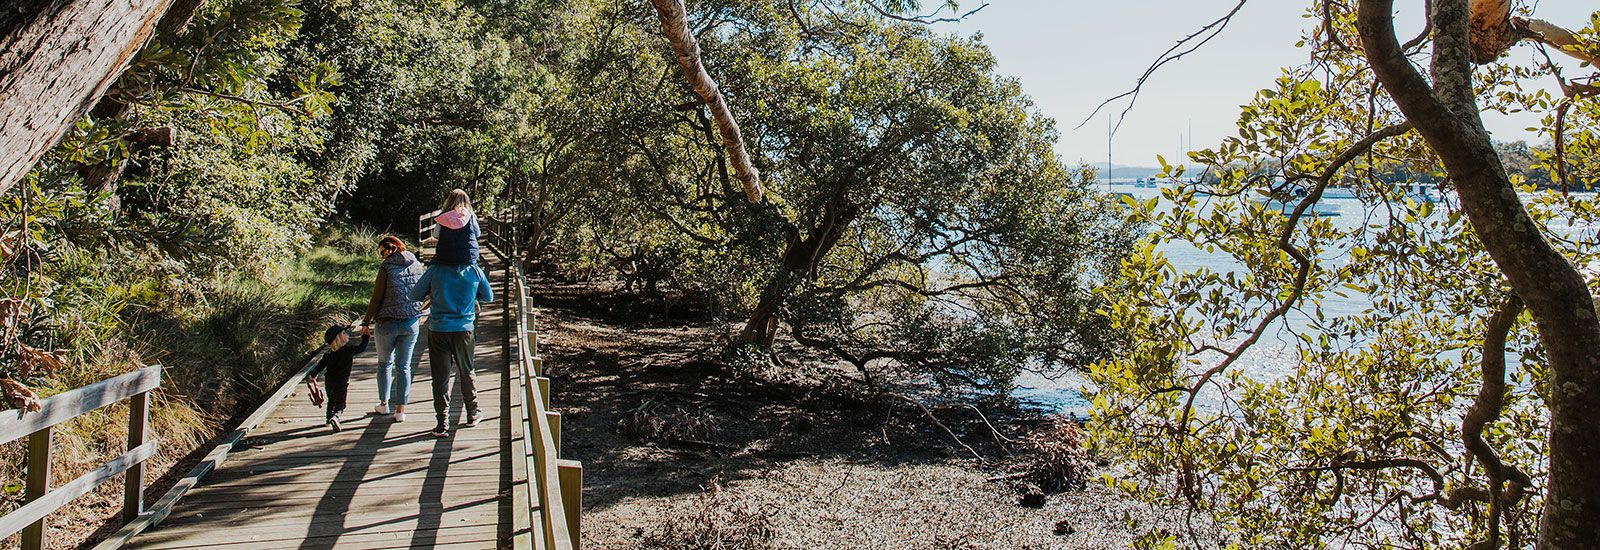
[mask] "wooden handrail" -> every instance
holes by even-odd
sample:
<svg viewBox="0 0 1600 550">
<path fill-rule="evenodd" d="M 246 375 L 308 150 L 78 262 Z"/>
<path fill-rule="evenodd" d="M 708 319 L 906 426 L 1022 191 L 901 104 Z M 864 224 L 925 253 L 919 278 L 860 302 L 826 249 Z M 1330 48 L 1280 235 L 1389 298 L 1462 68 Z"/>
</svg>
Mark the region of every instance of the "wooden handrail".
<svg viewBox="0 0 1600 550">
<path fill-rule="evenodd" d="M 515 235 L 508 235 L 505 222 L 491 218 L 483 220 L 488 245 L 508 261 L 506 306 L 514 321 L 511 325 L 516 351 L 512 379 L 518 391 L 513 392 L 520 402 L 518 418 L 514 419 L 524 436 L 522 448 L 531 487 L 525 494 L 527 509 L 537 511 L 538 528 L 532 533 L 533 547 L 541 549 L 571 550 L 580 547 L 582 466 L 580 462 L 560 459 L 560 414 L 549 410 L 549 381 L 541 376 L 543 360 L 538 356 L 536 332 L 532 325 L 533 314 L 525 279 L 520 266 L 518 244 Z"/>
<path fill-rule="evenodd" d="M 48 543 L 45 517 L 115 476 L 126 472 L 124 517 L 131 520 L 143 512 L 144 463 L 157 451 L 157 441 L 147 439 L 149 393 L 160 386 L 161 366 L 151 366 L 40 400 L 38 412 L 26 413 L 22 409 L 0 412 L 0 444 L 27 437 L 29 441 L 25 504 L 0 518 L 0 538 L 23 532 L 22 548 L 29 550 L 44 548 Z M 53 490 L 49 486 L 53 426 L 126 399 L 130 400 L 128 440 L 128 451 L 100 467 Z"/>
<path fill-rule="evenodd" d="M 122 529 L 95 546 L 95 550 L 108 550 L 120 548 L 128 543 L 133 537 L 158 524 L 170 515 L 179 500 L 224 462 L 234 447 L 249 433 L 265 421 L 281 402 L 288 397 L 313 369 L 326 350 L 325 346 L 312 353 L 305 365 L 297 372 L 291 376 L 248 417 L 231 432 L 148 510 L 132 518 Z"/>
<path fill-rule="evenodd" d="M 0 412 L 0 443 L 7 443 L 56 425 L 86 413 L 151 390 L 157 387 L 160 381 L 160 366 L 152 366 L 75 389 L 40 400 L 38 412 L 26 413 L 19 409 Z"/>
<path fill-rule="evenodd" d="M 443 212 L 440 210 L 435 210 L 422 215 L 418 219 L 418 244 L 428 239 L 432 231 L 438 225 L 433 221 Z"/>
</svg>

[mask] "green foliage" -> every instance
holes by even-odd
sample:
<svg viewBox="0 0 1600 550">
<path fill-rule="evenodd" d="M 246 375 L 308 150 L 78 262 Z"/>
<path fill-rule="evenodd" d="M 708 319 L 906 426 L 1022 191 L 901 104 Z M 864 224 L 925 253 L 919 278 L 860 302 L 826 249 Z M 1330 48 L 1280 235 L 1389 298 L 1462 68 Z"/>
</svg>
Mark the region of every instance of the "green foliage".
<svg viewBox="0 0 1600 550">
<path fill-rule="evenodd" d="M 1437 160 L 1414 132 L 1383 141 L 1341 168 L 1331 161 L 1375 129 L 1404 120 L 1386 100 L 1351 91 L 1374 89 L 1363 60 L 1313 40 L 1320 64 L 1291 70 L 1242 109 L 1236 136 L 1190 156 L 1214 177 L 1165 189 L 1159 202 L 1126 201 L 1129 218 L 1153 229 L 1122 264 L 1117 284 L 1102 289 L 1115 327 L 1131 337 L 1127 353 L 1093 367 L 1096 442 L 1104 453 L 1126 459 L 1132 475 L 1116 484 L 1142 498 L 1202 512 L 1228 532 L 1220 542 L 1245 547 L 1461 547 L 1486 537 L 1489 512 L 1480 492 L 1490 484 L 1483 467 L 1462 445 L 1462 416 L 1480 386 L 1485 322 L 1506 295 L 1507 284 L 1456 204 L 1416 202 L 1382 181 L 1397 166 L 1414 176 L 1431 173 L 1445 191 L 1452 187 Z M 1532 475 L 1536 488 L 1508 507 L 1500 526 L 1507 547 L 1530 547 L 1537 529 L 1541 479 L 1548 459 L 1547 373 L 1533 325 L 1524 317 L 1515 323 L 1508 356 L 1509 376 L 1505 405 L 1484 436 L 1505 462 Z M 1594 228 L 1600 199 L 1595 194 L 1567 194 L 1525 176 L 1519 194 L 1552 243 L 1579 266 L 1594 266 L 1600 252 L 1580 228 Z M 1547 93 L 1526 82 L 1538 72 L 1506 61 L 1479 68 L 1479 103 L 1492 110 L 1546 110 L 1554 106 Z M 1275 196 L 1295 205 L 1294 186 L 1308 187 L 1328 169 L 1331 183 L 1356 186 L 1361 206 L 1341 214 L 1360 221 L 1350 226 L 1312 217 L 1294 220 L 1262 199 Z M 1593 159 L 1595 100 L 1574 101 L 1565 132 L 1569 169 L 1580 173 Z M 1227 268 L 1177 267 L 1165 251 L 1190 247 L 1226 261 Z M 1251 359 L 1263 366 L 1250 370 L 1237 359 L 1279 337 L 1288 338 L 1287 356 Z M 1523 148 L 1523 171 L 1553 172 L 1550 157 Z M 1554 138 L 1552 118 L 1540 131 Z"/>
<path fill-rule="evenodd" d="M 554 83 L 532 121 L 533 134 L 516 142 L 523 160 L 499 164 L 518 200 L 510 204 L 533 250 L 577 273 L 616 274 L 628 288 L 676 293 L 734 318 L 773 308 L 794 339 L 860 367 L 932 379 L 955 386 L 1004 392 L 1021 369 L 1056 371 L 1088 364 L 1114 347 L 1117 340 L 1096 312 L 1098 301 L 1088 289 L 1108 277 L 1133 234 L 1092 188 L 1093 174 L 1064 167 L 1052 154 L 1055 131 L 1011 79 L 996 76 L 993 56 L 976 40 L 939 35 L 925 26 L 886 20 L 859 2 L 806 12 L 804 28 L 787 7 L 758 2 L 722 2 L 691 6 L 716 28 L 700 34 L 705 55 L 737 116 L 768 185 L 768 203 L 749 205 L 731 178 L 709 118 L 680 78 L 673 60 L 649 6 L 580 1 L 550 25 L 569 44 L 550 71 Z M 888 8 L 900 12 L 918 7 L 904 2 Z"/>
<path fill-rule="evenodd" d="M 72 354 L 69 365 L 97 365 L 80 382 L 139 361 L 167 363 L 190 411 L 215 417 L 253 400 L 294 363 L 307 334 L 334 315 L 355 313 L 368 297 L 376 231 L 324 229 L 348 221 L 411 237 L 412 224 L 451 188 L 468 189 L 481 210 L 513 224 L 522 250 L 573 275 L 619 279 L 626 289 L 702 304 L 726 320 L 771 314 L 794 340 L 856 365 L 868 378 L 890 375 L 1003 394 L 1021 371 L 1080 368 L 1123 345 L 1091 287 L 1109 282 L 1136 232 L 1092 186 L 1093 173 L 1061 164 L 1052 151 L 1057 133 L 979 40 L 949 36 L 910 21 L 954 15 L 957 2 L 833 2 L 803 5 L 741 0 L 690 3 L 706 57 L 734 108 L 771 191 L 769 203 L 749 205 L 730 178 L 720 141 L 698 98 L 687 88 L 648 2 L 461 0 L 212 0 L 183 34 L 157 35 L 107 95 L 29 177 L 28 194 L 3 197 L 0 213 L 25 245 L 8 252 L 4 294 L 27 301 L 29 347 Z M 776 365 L 770 346 L 734 347 L 742 365 Z M 34 377 L 27 383 L 54 388 L 65 379 Z"/>
</svg>

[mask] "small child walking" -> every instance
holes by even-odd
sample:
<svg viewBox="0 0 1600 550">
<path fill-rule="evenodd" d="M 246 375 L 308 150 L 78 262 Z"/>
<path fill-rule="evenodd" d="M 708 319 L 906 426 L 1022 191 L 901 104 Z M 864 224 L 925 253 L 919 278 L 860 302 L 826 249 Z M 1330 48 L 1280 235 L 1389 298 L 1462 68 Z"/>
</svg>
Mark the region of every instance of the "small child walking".
<svg viewBox="0 0 1600 550">
<path fill-rule="evenodd" d="M 334 433 L 341 431 L 339 416 L 345 408 L 349 381 L 354 356 L 364 352 L 371 338 L 363 333 L 359 346 L 348 345 L 350 339 L 346 332 L 349 327 L 345 325 L 335 325 L 328 328 L 325 332 L 326 351 L 316 367 L 308 377 L 308 382 L 314 389 L 319 373 L 323 377 L 326 387 L 326 423 Z"/>
</svg>

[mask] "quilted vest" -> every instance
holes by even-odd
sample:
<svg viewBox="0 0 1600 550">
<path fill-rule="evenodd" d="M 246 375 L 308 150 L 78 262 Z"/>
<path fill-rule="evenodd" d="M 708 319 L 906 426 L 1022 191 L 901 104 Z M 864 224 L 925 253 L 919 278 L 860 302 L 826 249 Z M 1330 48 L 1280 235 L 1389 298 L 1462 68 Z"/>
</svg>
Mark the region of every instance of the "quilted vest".
<svg viewBox="0 0 1600 550">
<path fill-rule="evenodd" d="M 387 285 L 383 303 L 377 316 L 383 319 L 414 319 L 422 314 L 422 302 L 409 300 L 408 294 L 425 272 L 423 264 L 410 252 L 402 252 L 397 254 L 392 254 L 383 262 L 382 267 L 387 273 Z"/>
</svg>

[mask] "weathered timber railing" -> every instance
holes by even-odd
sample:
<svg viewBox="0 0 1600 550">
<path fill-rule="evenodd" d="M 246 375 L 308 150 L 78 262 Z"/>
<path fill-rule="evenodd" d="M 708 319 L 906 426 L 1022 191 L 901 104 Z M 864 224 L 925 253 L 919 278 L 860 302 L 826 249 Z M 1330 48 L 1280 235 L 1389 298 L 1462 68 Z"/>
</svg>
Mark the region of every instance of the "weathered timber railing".
<svg viewBox="0 0 1600 550">
<path fill-rule="evenodd" d="M 440 209 L 435 209 L 435 211 L 416 217 L 416 257 L 422 261 L 429 259 L 429 245 L 438 245 L 438 238 L 434 236 L 434 230 L 438 228 L 438 214 L 444 214 Z"/>
<path fill-rule="evenodd" d="M 514 419 L 513 437 L 522 441 L 520 448 L 523 460 L 514 460 L 514 469 L 524 472 L 529 482 L 513 492 L 514 505 L 526 502 L 526 506 L 514 506 L 518 547 L 565 550 L 580 548 L 582 493 L 582 463 L 560 458 L 560 436 L 561 414 L 550 410 L 550 379 L 543 376 L 543 360 L 538 351 L 538 343 L 527 283 L 520 264 L 520 241 L 514 229 L 496 218 L 480 219 L 486 243 L 508 263 L 503 305 L 513 333 L 510 339 L 512 366 L 510 375 L 514 410 L 519 411 Z"/>
<path fill-rule="evenodd" d="M 115 533 L 94 547 L 94 550 L 112 550 L 123 547 L 134 537 L 159 524 L 168 517 L 181 499 L 192 489 L 199 485 L 205 477 L 224 463 L 234 448 L 252 431 L 265 421 L 284 399 L 293 394 L 296 388 L 315 367 L 326 348 L 318 348 L 309 358 L 299 371 L 293 374 L 271 395 L 232 431 L 222 438 L 219 444 L 194 466 L 145 512 L 139 514 Z"/>
<path fill-rule="evenodd" d="M 48 544 L 47 516 L 115 476 L 125 472 L 123 518 L 131 522 L 144 513 L 143 501 L 145 462 L 156 453 L 157 441 L 148 438 L 149 393 L 160 385 L 161 366 L 151 366 L 40 400 L 38 412 L 25 412 L 20 409 L 0 412 L 0 443 L 7 443 L 28 436 L 27 470 L 25 484 L 25 504 L 0 518 L 0 539 L 22 531 L 21 547 L 26 550 L 43 549 Z M 53 426 L 126 399 L 130 400 L 127 451 L 99 468 L 52 490 L 50 480 Z"/>
</svg>

